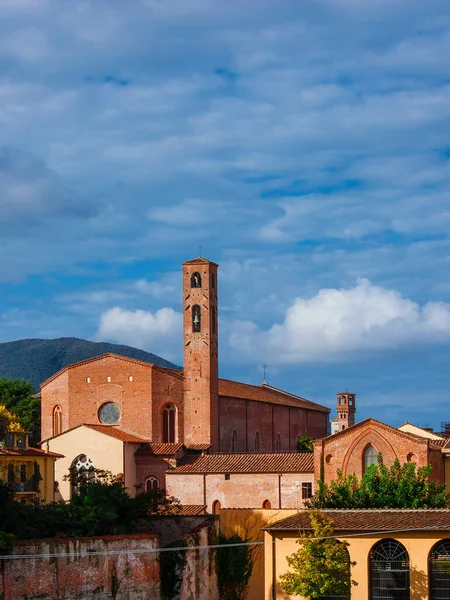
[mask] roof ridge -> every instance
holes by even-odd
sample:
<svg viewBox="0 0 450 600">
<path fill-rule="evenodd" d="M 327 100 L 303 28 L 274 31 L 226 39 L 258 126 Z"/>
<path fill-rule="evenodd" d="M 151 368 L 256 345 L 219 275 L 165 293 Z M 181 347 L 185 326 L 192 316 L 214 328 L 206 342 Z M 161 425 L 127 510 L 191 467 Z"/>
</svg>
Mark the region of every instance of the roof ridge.
<svg viewBox="0 0 450 600">
<path fill-rule="evenodd" d="M 146 366 L 154 367 L 158 366 L 153 363 L 146 361 L 111 352 L 106 352 L 99 355 L 94 356 L 83 360 L 68 364 L 60 369 L 55 373 L 40 384 L 40 388 L 46 385 L 55 378 L 64 372 L 68 370 L 77 366 L 88 364 L 95 361 L 103 359 L 107 357 L 112 357 Z"/>
</svg>

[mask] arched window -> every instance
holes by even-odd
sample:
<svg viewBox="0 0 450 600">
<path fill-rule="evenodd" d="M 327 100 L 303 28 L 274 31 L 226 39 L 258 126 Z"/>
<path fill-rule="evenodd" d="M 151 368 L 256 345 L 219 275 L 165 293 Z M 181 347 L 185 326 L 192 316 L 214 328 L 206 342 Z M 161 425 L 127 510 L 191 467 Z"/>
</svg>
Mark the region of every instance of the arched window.
<svg viewBox="0 0 450 600">
<path fill-rule="evenodd" d="M 238 438 L 236 430 L 233 430 L 232 437 L 231 445 L 231 449 L 232 453 L 236 453 L 238 448 Z"/>
<path fill-rule="evenodd" d="M 201 276 L 199 272 L 196 272 L 192 274 L 191 279 L 191 288 L 200 288 L 202 287 Z"/>
<path fill-rule="evenodd" d="M 217 500 L 213 502 L 212 509 L 212 513 L 215 515 L 219 515 L 221 510 L 221 505 L 220 501 Z"/>
<path fill-rule="evenodd" d="M 84 485 L 94 480 L 95 476 L 95 467 L 91 459 L 86 454 L 79 454 L 72 462 L 70 473 L 72 494 L 76 493 L 80 485 Z"/>
<path fill-rule="evenodd" d="M 176 410 L 173 404 L 167 403 L 163 411 L 163 428 L 162 443 L 176 443 Z"/>
<path fill-rule="evenodd" d="M 62 433 L 62 411 L 61 407 L 58 405 L 54 407 L 53 412 L 53 437 Z"/>
<path fill-rule="evenodd" d="M 269 500 L 265 500 L 262 505 L 262 508 L 268 510 L 266 509 L 271 509 L 271 504 Z"/>
<path fill-rule="evenodd" d="M 195 334 L 195 332 L 200 332 L 201 330 L 201 310 L 199 305 L 194 305 L 192 308 L 192 330 Z"/>
<path fill-rule="evenodd" d="M 378 456 L 377 450 L 376 450 L 372 444 L 369 444 L 364 451 L 363 456 L 363 471 L 364 473 L 367 468 L 367 467 L 373 464 L 377 464 Z"/>
<path fill-rule="evenodd" d="M 394 539 L 384 539 L 374 545 L 369 555 L 370 587 L 370 600 L 375 600 L 383 598 L 394 598 L 397 600 L 410 600 L 410 563 L 408 553 L 406 549 L 401 543 Z"/>
<path fill-rule="evenodd" d="M 260 435 L 258 431 L 257 431 L 255 435 L 255 452 L 260 452 Z"/>
<path fill-rule="evenodd" d="M 151 476 L 146 479 L 145 484 L 145 489 L 146 493 L 155 491 L 159 489 L 159 482 L 157 478 L 153 476 Z"/>
<path fill-rule="evenodd" d="M 277 434 L 276 445 L 276 452 L 281 452 L 281 437 L 280 433 Z"/>
<path fill-rule="evenodd" d="M 429 559 L 429 570 L 430 600 L 441 600 L 450 598 L 450 539 L 445 539 L 434 545 L 430 552 Z"/>
</svg>

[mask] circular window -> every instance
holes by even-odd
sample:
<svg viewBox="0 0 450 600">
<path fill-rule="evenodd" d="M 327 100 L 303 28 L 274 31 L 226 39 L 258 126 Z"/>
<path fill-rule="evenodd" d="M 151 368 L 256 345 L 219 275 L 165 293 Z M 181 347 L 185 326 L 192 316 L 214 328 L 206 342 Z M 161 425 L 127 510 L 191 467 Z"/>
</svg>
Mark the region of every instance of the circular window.
<svg viewBox="0 0 450 600">
<path fill-rule="evenodd" d="M 111 425 L 116 424 L 119 420 L 121 415 L 119 406 L 113 402 L 107 402 L 100 407 L 98 415 L 100 421 L 104 424 Z"/>
</svg>

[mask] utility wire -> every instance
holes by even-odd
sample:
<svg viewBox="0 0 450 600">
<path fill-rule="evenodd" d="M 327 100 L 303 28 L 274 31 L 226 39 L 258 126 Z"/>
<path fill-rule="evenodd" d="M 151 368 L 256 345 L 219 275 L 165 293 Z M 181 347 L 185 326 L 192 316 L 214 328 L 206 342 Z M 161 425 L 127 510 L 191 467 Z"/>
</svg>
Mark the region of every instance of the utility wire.
<svg viewBox="0 0 450 600">
<path fill-rule="evenodd" d="M 184 546 L 178 547 L 152 548 L 144 548 L 125 550 L 98 551 L 90 552 L 89 550 L 77 553 L 69 553 L 21 554 L 0 555 L 0 560 L 29 559 L 62 558 L 79 558 L 89 556 L 110 556 L 126 554 L 140 554 L 179 551 L 189 551 L 250 546 L 256 546 L 265 545 L 263 541 L 248 542 L 225 544 L 205 545 L 188 547 Z M 305 538 L 309 541 L 317 541 L 329 539 L 342 539 L 391 534 L 424 531 L 442 530 L 449 531 L 450 527 L 449 523 L 438 525 L 419 528 L 409 528 L 375 531 L 366 531 L 353 534 L 325 536 L 321 537 L 311 537 Z M 296 530 L 273 530 L 276 531 L 294 531 Z"/>
</svg>

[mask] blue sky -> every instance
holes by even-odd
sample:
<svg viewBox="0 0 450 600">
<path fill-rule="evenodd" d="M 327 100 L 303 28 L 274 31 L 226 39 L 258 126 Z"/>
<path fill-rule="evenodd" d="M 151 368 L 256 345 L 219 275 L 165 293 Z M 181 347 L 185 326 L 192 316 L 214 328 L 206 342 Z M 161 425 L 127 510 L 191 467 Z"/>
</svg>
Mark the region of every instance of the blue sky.
<svg viewBox="0 0 450 600">
<path fill-rule="evenodd" d="M 220 263 L 220 375 L 260 384 L 263 362 L 269 363 L 269 383 L 334 407 L 336 394 L 346 386 L 357 394 L 358 418 L 373 416 L 397 425 L 407 420 L 437 427 L 450 417 L 447 400 L 450 387 L 450 182 L 450 8 L 445 0 L 304 0 L 250 1 L 183 0 L 73 1 L 69 4 L 49 0 L 0 0 L 0 280 L 0 339 L 71 336 L 137 345 L 181 364 L 181 261 L 197 256 L 200 244 L 206 257 Z"/>
</svg>

